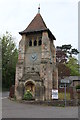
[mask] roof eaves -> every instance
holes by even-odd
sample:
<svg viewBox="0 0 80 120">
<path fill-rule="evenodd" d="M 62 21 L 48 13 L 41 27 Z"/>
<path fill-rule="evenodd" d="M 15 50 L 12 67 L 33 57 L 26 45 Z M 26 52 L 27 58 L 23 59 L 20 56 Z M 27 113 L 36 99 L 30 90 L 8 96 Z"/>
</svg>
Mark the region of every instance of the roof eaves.
<svg viewBox="0 0 80 120">
<path fill-rule="evenodd" d="M 50 30 L 48 29 L 49 36 L 52 40 L 56 40 L 55 36 L 54 36 Z"/>
<path fill-rule="evenodd" d="M 52 40 L 56 40 L 55 36 L 53 35 L 51 31 L 47 28 L 45 29 L 43 29 L 31 31 L 25 31 L 25 30 L 21 32 L 18 33 L 21 35 L 26 34 L 26 35 L 31 33 L 35 33 L 39 32 L 48 31 L 49 36 L 51 39 Z"/>
<path fill-rule="evenodd" d="M 37 32 L 48 31 L 47 27 L 46 29 L 35 30 L 33 31 L 34 30 L 30 31 L 32 30 L 28 31 L 25 30 L 20 32 L 18 33 L 22 35 L 25 34 Z"/>
</svg>

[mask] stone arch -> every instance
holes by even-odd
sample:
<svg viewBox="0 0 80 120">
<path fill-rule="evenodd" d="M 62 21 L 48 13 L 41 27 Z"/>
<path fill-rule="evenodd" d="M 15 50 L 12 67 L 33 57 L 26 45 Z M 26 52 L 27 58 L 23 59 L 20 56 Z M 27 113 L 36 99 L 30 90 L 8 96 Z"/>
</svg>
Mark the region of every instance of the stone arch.
<svg viewBox="0 0 80 120">
<path fill-rule="evenodd" d="M 29 41 L 29 46 L 32 46 L 32 40 Z"/>
<path fill-rule="evenodd" d="M 40 46 L 42 44 L 42 40 L 40 39 L 39 38 L 38 45 Z"/>
<path fill-rule="evenodd" d="M 37 40 L 34 40 L 34 46 L 37 46 Z"/>
<path fill-rule="evenodd" d="M 31 80 L 27 80 L 25 83 L 25 91 L 29 90 L 32 94 L 34 98 L 35 96 L 35 82 L 34 81 L 30 79 Z"/>
</svg>

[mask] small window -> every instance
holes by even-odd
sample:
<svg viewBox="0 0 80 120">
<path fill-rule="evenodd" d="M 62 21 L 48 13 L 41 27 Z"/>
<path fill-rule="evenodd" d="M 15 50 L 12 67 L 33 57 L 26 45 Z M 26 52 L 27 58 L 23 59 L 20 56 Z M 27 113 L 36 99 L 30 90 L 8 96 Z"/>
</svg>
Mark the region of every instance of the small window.
<svg viewBox="0 0 80 120">
<path fill-rule="evenodd" d="M 34 40 L 34 46 L 37 46 L 37 42 L 38 41 Z"/>
<path fill-rule="evenodd" d="M 42 43 L 42 40 L 40 39 L 38 42 L 39 47 Z"/>
<path fill-rule="evenodd" d="M 29 46 L 32 46 L 32 40 L 29 41 Z"/>
</svg>

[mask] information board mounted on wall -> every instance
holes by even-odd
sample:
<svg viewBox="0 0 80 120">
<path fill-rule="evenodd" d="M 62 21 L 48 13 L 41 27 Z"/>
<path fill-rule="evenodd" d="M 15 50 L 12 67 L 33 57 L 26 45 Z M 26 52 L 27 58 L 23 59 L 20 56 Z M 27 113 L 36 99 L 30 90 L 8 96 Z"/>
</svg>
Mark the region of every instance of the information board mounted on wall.
<svg viewBox="0 0 80 120">
<path fill-rule="evenodd" d="M 58 99 L 58 90 L 52 89 L 52 99 Z"/>
</svg>

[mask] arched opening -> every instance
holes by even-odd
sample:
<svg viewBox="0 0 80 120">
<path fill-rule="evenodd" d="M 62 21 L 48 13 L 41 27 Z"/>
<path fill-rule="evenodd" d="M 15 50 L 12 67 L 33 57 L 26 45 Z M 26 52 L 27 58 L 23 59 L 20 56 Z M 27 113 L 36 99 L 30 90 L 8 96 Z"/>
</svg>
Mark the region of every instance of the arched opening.
<svg viewBox="0 0 80 120">
<path fill-rule="evenodd" d="M 34 46 L 37 46 L 37 42 L 38 41 L 34 40 Z"/>
<path fill-rule="evenodd" d="M 32 46 L 32 40 L 29 41 L 29 46 Z"/>
<path fill-rule="evenodd" d="M 38 42 L 39 47 L 42 43 L 42 40 L 40 39 Z"/>
<path fill-rule="evenodd" d="M 25 89 L 26 91 L 29 90 L 32 94 L 34 98 L 35 95 L 35 84 L 31 81 L 29 81 L 25 83 Z"/>
</svg>

